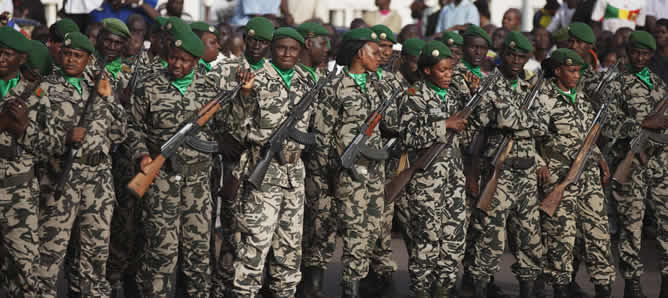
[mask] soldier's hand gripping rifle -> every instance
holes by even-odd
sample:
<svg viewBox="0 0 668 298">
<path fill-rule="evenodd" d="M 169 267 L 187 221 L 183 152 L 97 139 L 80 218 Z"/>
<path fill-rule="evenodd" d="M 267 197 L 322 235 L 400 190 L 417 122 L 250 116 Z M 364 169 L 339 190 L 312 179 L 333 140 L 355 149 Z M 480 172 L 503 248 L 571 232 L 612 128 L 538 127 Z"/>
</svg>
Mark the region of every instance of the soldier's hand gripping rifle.
<svg viewBox="0 0 668 298">
<path fill-rule="evenodd" d="M 74 161 L 74 158 L 80 149 L 82 144 L 76 142 L 72 142 L 66 146 L 63 164 L 63 171 L 58 177 L 54 194 L 54 198 L 56 201 L 60 198 L 64 191 L 65 183 L 66 183 Z M 100 68 L 98 77 L 96 81 L 94 89 L 91 92 L 86 102 L 78 123 L 75 127 L 86 127 L 88 123 L 88 119 L 86 118 L 95 102 L 98 95 L 100 83 L 105 75 L 106 61 L 102 61 L 102 67 Z"/>
<path fill-rule="evenodd" d="M 166 142 L 162 145 L 160 154 L 153 159 L 151 163 L 146 166 L 129 182 L 128 187 L 129 191 L 138 197 L 142 197 L 157 176 L 165 161 L 175 154 L 178 149 L 189 141 L 214 115 L 221 107 L 225 105 L 236 96 L 242 86 L 241 83 L 230 91 L 223 91 L 217 94 L 214 99 L 209 102 L 199 110 L 198 114 L 182 124 L 181 129 Z"/>
<path fill-rule="evenodd" d="M 647 162 L 647 158 L 645 151 L 650 144 L 650 140 L 657 143 L 666 145 L 668 142 L 668 135 L 653 132 L 647 129 L 642 129 L 641 133 L 632 140 L 629 145 L 630 147 L 624 158 L 617 166 L 613 175 L 613 180 L 614 180 L 621 184 L 628 184 L 630 175 L 633 171 L 635 166 L 633 162 L 634 158 L 638 156 L 640 161 L 644 166 Z M 659 104 L 652 114 L 655 115 L 659 115 L 664 116 L 668 107 L 668 97 L 665 97 Z"/>
<path fill-rule="evenodd" d="M 264 145 L 262 149 L 262 159 L 260 159 L 247 180 L 257 189 L 261 187 L 272 159 L 280 153 L 283 147 L 285 140 L 289 138 L 303 145 L 311 145 L 315 144 L 315 135 L 298 131 L 295 126 L 301 119 L 314 102 L 318 99 L 318 95 L 324 86 L 328 84 L 336 75 L 336 71 L 332 71 L 324 78 L 319 80 L 315 86 L 305 94 L 296 106 L 292 110 L 287 117 Z"/>
<path fill-rule="evenodd" d="M 477 205 L 477 207 L 485 212 L 489 210 L 497 185 L 499 177 L 503 168 L 503 165 L 514 144 L 514 139 L 510 136 L 504 136 L 504 137 L 495 154 L 492 163 L 494 167 L 493 173 L 483 190 Z M 541 88 L 545 79 L 544 72 L 541 71 L 537 81 L 531 92 L 527 94 L 522 103 L 522 110 L 529 110 L 533 105 L 538 92 Z"/>
<path fill-rule="evenodd" d="M 426 171 L 440 154 L 444 150 L 450 146 L 455 134 L 453 131 L 447 131 L 447 138 L 445 143 L 437 143 L 433 145 L 409 167 L 393 178 L 390 183 L 385 185 L 385 200 L 391 202 L 395 200 L 418 171 L 422 172 Z M 492 86 L 501 75 L 498 71 L 484 79 L 477 93 L 472 96 L 463 109 L 454 115 L 467 119 L 480 102 L 484 93 Z"/>
</svg>

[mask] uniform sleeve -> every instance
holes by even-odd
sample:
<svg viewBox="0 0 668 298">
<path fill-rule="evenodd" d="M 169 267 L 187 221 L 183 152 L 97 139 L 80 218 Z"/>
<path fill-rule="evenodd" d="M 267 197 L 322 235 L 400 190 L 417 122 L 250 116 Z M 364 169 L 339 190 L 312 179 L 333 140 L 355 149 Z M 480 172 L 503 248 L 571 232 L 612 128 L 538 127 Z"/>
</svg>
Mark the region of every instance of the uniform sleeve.
<svg viewBox="0 0 668 298">
<path fill-rule="evenodd" d="M 314 113 L 313 114 L 313 132 L 316 136 L 315 152 L 327 152 L 331 143 L 332 130 L 334 125 L 334 121 L 336 116 L 336 109 L 332 102 L 336 99 L 333 87 L 325 87 L 319 95 L 318 103 Z"/>
<path fill-rule="evenodd" d="M 140 83 L 133 96 L 133 104 L 130 109 L 129 114 L 128 129 L 127 131 L 128 135 L 128 139 L 127 139 L 129 147 L 134 149 L 133 160 L 136 160 L 150 153 L 146 144 L 146 133 L 150 128 L 147 123 L 148 114 L 150 111 L 150 96 L 147 91 L 145 86 Z"/>
<path fill-rule="evenodd" d="M 418 150 L 432 146 L 440 137 L 447 134 L 445 122 L 447 115 L 443 112 L 431 112 L 427 110 L 428 108 L 422 97 L 419 94 L 414 96 L 409 97 L 402 106 L 400 124 L 404 132 L 403 144 L 411 150 Z"/>
<path fill-rule="evenodd" d="M 359 132 L 361 124 L 366 120 L 367 114 L 366 108 L 363 107 L 359 97 L 354 95 L 344 95 L 340 97 L 341 101 L 337 112 L 339 125 L 340 129 L 334 134 L 334 142 L 338 148 L 343 150 L 350 144 Z"/>
<path fill-rule="evenodd" d="M 17 141 L 21 146 L 40 159 L 46 159 L 57 151 L 63 151 L 59 148 L 65 147 L 62 139 L 57 137 L 55 132 L 49 122 L 49 116 L 52 112 L 50 107 L 50 103 L 47 96 L 38 97 L 33 95 L 26 101 L 34 103 L 29 109 L 29 123 L 24 135 Z"/>
</svg>

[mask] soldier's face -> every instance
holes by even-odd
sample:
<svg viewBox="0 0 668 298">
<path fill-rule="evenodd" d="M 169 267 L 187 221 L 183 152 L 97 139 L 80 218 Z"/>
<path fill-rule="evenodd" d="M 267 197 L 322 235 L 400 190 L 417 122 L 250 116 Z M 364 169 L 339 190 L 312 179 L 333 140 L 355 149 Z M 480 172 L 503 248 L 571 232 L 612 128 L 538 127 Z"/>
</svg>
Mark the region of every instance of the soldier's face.
<svg viewBox="0 0 668 298">
<path fill-rule="evenodd" d="M 173 46 L 170 49 L 168 57 L 168 71 L 172 77 L 176 79 L 180 79 L 191 73 L 194 67 L 197 63 L 198 59 L 187 52 L 177 47 Z"/>
<path fill-rule="evenodd" d="M 62 65 L 62 61 L 60 59 L 60 54 L 63 42 L 56 42 L 52 40 L 48 40 L 46 45 L 49 51 L 50 55 L 54 60 L 55 64 L 59 66 Z"/>
<path fill-rule="evenodd" d="M 648 66 L 649 62 L 653 55 L 653 51 L 646 49 L 642 49 L 629 46 L 627 49 L 628 56 L 630 61 L 630 63 L 634 70 L 641 70 Z"/>
<path fill-rule="evenodd" d="M 88 52 L 81 50 L 74 49 L 66 47 L 61 49 L 62 65 L 62 69 L 65 74 L 72 77 L 80 77 L 85 69 L 89 62 L 89 56 Z"/>
<path fill-rule="evenodd" d="M 210 63 L 216 59 L 218 55 L 220 46 L 218 42 L 218 38 L 215 34 L 211 33 L 202 33 L 201 40 L 206 48 L 202 57 L 203 60 Z"/>
<path fill-rule="evenodd" d="M 150 48 L 150 52 L 154 55 L 159 55 L 164 52 L 163 48 L 165 47 L 164 41 L 165 42 L 163 39 L 164 35 L 162 31 L 157 31 L 159 32 L 153 32 L 150 37 L 151 46 Z"/>
<path fill-rule="evenodd" d="M 654 36 L 655 35 L 656 42 L 658 47 L 661 48 L 668 47 L 668 27 L 664 26 L 657 26 L 656 29 Z"/>
<path fill-rule="evenodd" d="M 518 76 L 523 70 L 525 64 L 529 58 L 529 54 L 516 51 L 509 49 L 505 49 L 501 54 L 502 67 L 501 65 L 502 72 L 505 76 L 514 78 Z"/>
<path fill-rule="evenodd" d="M 324 36 L 317 36 L 319 37 L 309 38 L 306 42 L 306 47 L 312 60 L 314 66 L 320 65 L 328 60 L 328 50 L 329 52 L 328 43 L 328 37 Z"/>
<path fill-rule="evenodd" d="M 451 82 L 454 71 L 454 60 L 450 58 L 445 59 L 441 60 L 436 64 L 430 67 L 424 68 L 424 72 L 430 82 L 441 88 L 447 89 Z"/>
<path fill-rule="evenodd" d="M 252 63 L 256 63 L 262 59 L 266 54 L 271 44 L 269 41 L 261 40 L 250 36 L 246 36 L 245 39 L 246 47 L 245 54 L 248 60 Z"/>
<path fill-rule="evenodd" d="M 578 82 L 580 78 L 580 71 L 581 67 L 577 65 L 573 65 L 569 66 L 567 65 L 563 65 L 556 68 L 555 71 L 555 76 L 558 80 L 558 85 L 562 86 L 568 89 L 576 88 Z"/>
<path fill-rule="evenodd" d="M 409 55 L 402 55 L 401 58 L 400 71 L 410 82 L 414 82 L 419 79 L 418 64 L 418 57 Z"/>
<path fill-rule="evenodd" d="M 19 69 L 22 64 L 25 63 L 26 58 L 26 54 L 20 53 L 12 49 L 6 48 L 0 48 L 0 78 L 4 79 L 7 76 L 15 74 Z"/>
<path fill-rule="evenodd" d="M 136 33 L 134 33 L 125 46 L 124 51 L 124 56 L 128 57 L 137 55 L 140 51 L 143 46 L 143 39 L 140 34 Z"/>
<path fill-rule="evenodd" d="M 463 48 L 459 46 L 452 46 L 448 48 L 451 50 L 453 57 L 455 65 L 459 63 L 459 62 L 462 58 L 464 54 Z"/>
<path fill-rule="evenodd" d="M 97 48 L 103 56 L 107 61 L 113 61 L 121 56 L 126 45 L 127 39 L 112 33 L 105 31 L 100 35 L 101 41 L 97 42 L 98 47 Z"/>
<path fill-rule="evenodd" d="M 470 63 L 475 66 L 481 65 L 488 51 L 488 43 L 484 38 L 480 37 L 465 37 L 464 52 L 464 59 Z"/>
<path fill-rule="evenodd" d="M 377 42 L 367 42 L 358 52 L 358 57 L 364 67 L 367 71 L 375 72 L 379 66 L 378 60 L 379 60 L 380 51 Z"/>
<path fill-rule="evenodd" d="M 285 70 L 292 69 L 297 62 L 300 52 L 302 48 L 301 44 L 297 41 L 291 38 L 283 38 L 273 41 L 272 46 L 272 60 L 276 65 L 279 69 Z"/>
<path fill-rule="evenodd" d="M 572 36 L 568 38 L 568 48 L 574 51 L 583 58 L 590 54 L 590 50 L 592 49 L 592 45 L 576 38 Z"/>
<path fill-rule="evenodd" d="M 393 51 L 392 47 L 393 45 L 392 41 L 382 40 L 377 43 L 379 44 L 378 45 L 380 50 L 379 60 L 379 64 L 381 67 L 388 64 L 389 63 L 392 56 Z"/>
</svg>

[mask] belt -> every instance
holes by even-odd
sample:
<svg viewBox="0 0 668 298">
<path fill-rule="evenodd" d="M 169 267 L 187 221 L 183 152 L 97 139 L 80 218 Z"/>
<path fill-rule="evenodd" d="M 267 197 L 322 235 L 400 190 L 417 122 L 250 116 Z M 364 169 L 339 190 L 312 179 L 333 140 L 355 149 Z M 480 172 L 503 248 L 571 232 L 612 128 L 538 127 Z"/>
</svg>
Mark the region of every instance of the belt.
<svg viewBox="0 0 668 298">
<path fill-rule="evenodd" d="M 94 167 L 99 165 L 105 161 L 107 160 L 107 155 L 101 152 L 97 152 L 99 153 L 94 153 L 87 155 L 85 155 L 75 160 L 78 163 Z"/>
<path fill-rule="evenodd" d="M 16 160 L 19 154 L 17 145 L 14 141 L 13 144 L 8 146 L 4 145 L 0 145 L 0 157 L 9 161 L 13 161 Z"/>
<path fill-rule="evenodd" d="M 28 172 L 4 178 L 4 179 L 0 180 L 0 188 L 6 188 L 24 184 L 30 181 L 34 178 L 34 168 L 30 168 Z"/>
<path fill-rule="evenodd" d="M 278 158 L 279 164 L 283 165 L 286 164 L 293 164 L 297 162 L 297 161 L 301 159 L 301 150 L 293 151 L 287 151 L 283 150 L 278 154 Z"/>
<path fill-rule="evenodd" d="M 509 158 L 505 160 L 504 165 L 505 168 L 509 168 L 521 170 L 525 170 L 530 168 L 534 166 L 535 164 L 535 158 L 526 157 L 522 158 L 518 157 L 513 157 L 515 158 Z"/>
<path fill-rule="evenodd" d="M 187 177 L 192 176 L 199 174 L 212 167 L 212 162 L 208 161 L 197 162 L 192 164 L 187 164 L 174 160 L 168 160 L 168 171 L 177 174 L 182 175 Z"/>
</svg>

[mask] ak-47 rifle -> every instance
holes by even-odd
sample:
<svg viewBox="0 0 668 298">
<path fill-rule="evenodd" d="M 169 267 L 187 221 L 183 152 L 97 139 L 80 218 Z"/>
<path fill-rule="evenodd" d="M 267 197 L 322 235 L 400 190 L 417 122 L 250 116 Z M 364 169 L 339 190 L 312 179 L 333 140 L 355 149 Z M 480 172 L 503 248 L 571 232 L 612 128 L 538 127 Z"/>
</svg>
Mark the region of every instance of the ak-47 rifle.
<svg viewBox="0 0 668 298">
<path fill-rule="evenodd" d="M 409 167 L 393 178 L 390 183 L 385 185 L 385 200 L 391 202 L 395 200 L 418 171 L 422 172 L 426 171 L 441 153 L 444 150 L 450 146 L 455 135 L 453 131 L 448 131 L 447 140 L 445 143 L 437 143 L 433 145 Z M 454 114 L 462 118 L 467 119 L 480 102 L 484 93 L 494 84 L 501 74 L 497 71 L 484 79 L 481 83 L 478 92 L 472 96 L 463 109 Z"/>
<path fill-rule="evenodd" d="M 593 150 L 608 115 L 607 110 L 609 105 L 611 104 L 612 96 L 609 96 L 600 107 L 583 143 L 578 152 L 565 178 L 555 186 L 541 204 L 540 209 L 544 211 L 547 215 L 551 216 L 555 213 L 559 203 L 563 197 L 563 193 L 569 185 L 578 181 Z M 601 98 L 604 88 L 619 74 L 617 63 L 607 71 L 594 92 L 596 98 Z"/>
<path fill-rule="evenodd" d="M 625 157 L 617 166 L 613 175 L 613 180 L 614 180 L 621 184 L 627 184 L 630 176 L 635 167 L 633 160 L 637 155 L 642 165 L 646 165 L 648 160 L 645 152 L 651 141 L 662 144 L 668 144 L 668 135 L 658 133 L 645 129 L 643 129 L 639 135 L 632 139 L 629 145 L 630 148 Z M 668 108 L 668 96 L 661 101 L 652 114 L 665 115 L 666 111 Z"/>
<path fill-rule="evenodd" d="M 514 139 L 510 136 L 504 136 L 504 137 L 495 154 L 492 163 L 494 166 L 494 170 L 492 175 L 482 191 L 477 207 L 485 212 L 489 211 L 490 206 L 495 193 L 499 177 L 503 168 L 503 165 L 514 144 Z M 545 79 L 544 72 L 541 71 L 537 81 L 531 92 L 527 94 L 522 103 L 522 110 L 529 110 L 533 105 L 538 92 L 541 88 Z"/>
<path fill-rule="evenodd" d="M 332 71 L 324 78 L 318 80 L 316 86 L 307 92 L 292 110 L 287 117 L 264 145 L 262 149 L 262 157 L 259 161 L 247 180 L 257 189 L 262 186 L 266 173 L 273 158 L 279 155 L 283 147 L 285 140 L 289 138 L 303 145 L 311 145 L 315 144 L 315 135 L 298 131 L 295 126 L 303 117 L 306 112 L 317 99 L 318 95 L 324 86 L 328 84 L 336 75 L 336 71 Z"/>
<path fill-rule="evenodd" d="M 198 114 L 183 123 L 182 128 L 166 142 L 162 145 L 160 154 L 154 158 L 152 162 L 141 171 L 128 183 L 128 190 L 138 197 L 142 197 L 159 173 L 166 160 L 173 156 L 179 148 L 188 142 L 214 115 L 221 107 L 226 105 L 231 99 L 235 97 L 242 85 L 240 84 L 230 91 L 223 91 L 217 94 L 214 99 L 209 102 L 199 110 Z"/>
<path fill-rule="evenodd" d="M 63 164 L 63 172 L 58 177 L 54 194 L 54 200 L 58 201 L 64 191 L 65 186 L 74 161 L 74 158 L 80 149 L 82 144 L 73 142 L 65 146 L 66 147 Z M 94 87 L 91 91 L 88 99 L 86 102 L 78 123 L 75 127 L 86 127 L 88 123 L 88 119 L 85 117 L 88 115 L 98 96 L 98 91 L 99 85 L 105 74 L 106 61 L 102 60 L 102 66 L 99 71 L 99 74 Z"/>
</svg>

